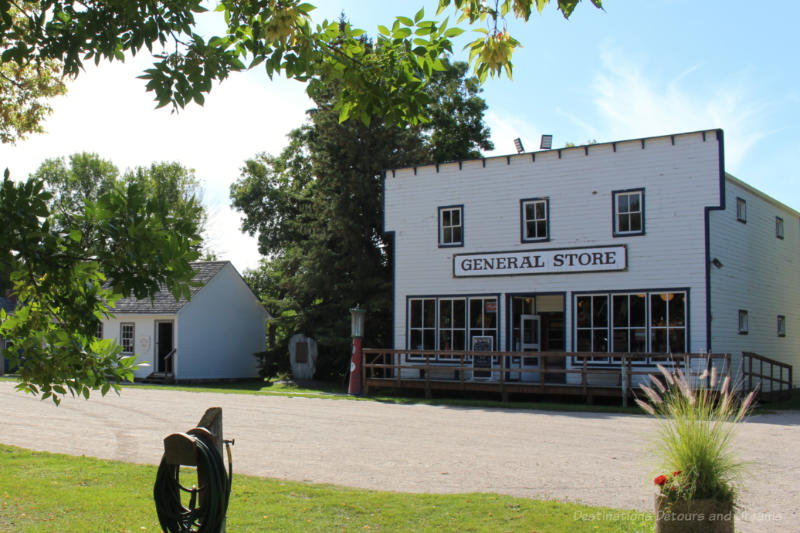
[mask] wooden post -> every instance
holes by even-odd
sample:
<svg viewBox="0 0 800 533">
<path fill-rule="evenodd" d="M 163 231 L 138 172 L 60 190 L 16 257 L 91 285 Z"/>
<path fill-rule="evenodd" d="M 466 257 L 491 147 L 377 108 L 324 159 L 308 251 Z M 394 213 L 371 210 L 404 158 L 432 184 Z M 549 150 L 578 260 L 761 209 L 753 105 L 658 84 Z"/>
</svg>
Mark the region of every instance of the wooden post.
<svg viewBox="0 0 800 533">
<path fill-rule="evenodd" d="M 621 381 L 622 403 L 623 407 L 628 407 L 628 397 L 629 375 L 627 363 L 627 358 L 625 354 L 622 354 L 621 375 Z"/>
<path fill-rule="evenodd" d="M 223 453 L 223 432 L 222 411 L 222 407 L 212 407 L 207 409 L 197 426 L 199 428 L 205 428 L 211 433 L 212 439 L 223 460 L 223 465 L 225 460 Z M 207 485 L 207 481 L 200 478 L 200 471 L 198 468 L 198 481 L 201 485 Z M 226 520 L 224 520 L 219 533 L 225 533 L 226 527 Z M 205 505 L 202 492 L 200 498 L 201 505 Z"/>
<path fill-rule="evenodd" d="M 430 382 L 430 369 L 431 371 L 430 362 L 430 353 L 425 355 L 426 360 L 425 371 L 425 395 L 426 399 L 430 399 L 432 396 Z"/>
</svg>

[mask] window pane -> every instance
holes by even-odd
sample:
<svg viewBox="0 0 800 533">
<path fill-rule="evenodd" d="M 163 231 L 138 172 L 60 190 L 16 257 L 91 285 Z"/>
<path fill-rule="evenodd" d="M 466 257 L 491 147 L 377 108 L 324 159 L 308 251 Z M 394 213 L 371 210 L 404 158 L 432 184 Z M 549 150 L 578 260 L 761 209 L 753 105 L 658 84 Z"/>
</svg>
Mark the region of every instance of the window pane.
<svg viewBox="0 0 800 533">
<path fill-rule="evenodd" d="M 577 333 L 577 351 L 582 352 L 591 352 L 591 330 L 579 330 Z"/>
<path fill-rule="evenodd" d="M 631 337 L 631 352 L 646 352 L 646 330 L 642 328 L 643 329 L 632 329 L 630 337 Z"/>
<path fill-rule="evenodd" d="M 577 298 L 577 327 L 591 327 L 591 297 L 587 296 L 582 296 Z"/>
<path fill-rule="evenodd" d="M 461 330 L 462 331 L 455 331 L 453 334 L 453 350 L 461 351 L 466 350 L 465 341 L 465 331 Z"/>
<path fill-rule="evenodd" d="M 426 329 L 423 333 L 424 349 L 435 349 L 435 329 Z"/>
<path fill-rule="evenodd" d="M 485 306 L 487 309 L 485 312 L 484 324 L 484 328 L 496 328 L 497 322 L 497 304 L 496 299 L 492 298 L 493 299 L 485 299 Z M 491 306 L 493 310 L 487 310 Z"/>
<path fill-rule="evenodd" d="M 685 326 L 685 293 L 673 293 L 668 296 L 672 297 L 669 301 L 669 320 L 670 326 Z"/>
<path fill-rule="evenodd" d="M 608 296 L 593 296 L 593 327 L 604 327 L 608 325 Z"/>
<path fill-rule="evenodd" d="M 629 317 L 631 326 L 645 326 L 645 301 L 646 295 L 642 294 L 630 295 L 630 313 Z"/>
<path fill-rule="evenodd" d="M 416 329 L 412 329 L 410 339 L 410 349 L 415 350 L 422 349 L 422 345 L 421 330 Z"/>
<path fill-rule="evenodd" d="M 641 212 L 640 202 L 640 198 L 641 198 L 639 193 L 634 193 L 629 196 L 629 210 L 632 212 Z"/>
<path fill-rule="evenodd" d="M 459 328 L 465 328 L 465 300 L 454 300 L 453 305 L 454 310 L 453 313 L 453 321 L 454 327 Z"/>
<path fill-rule="evenodd" d="M 619 225 L 618 231 L 623 232 L 630 231 L 629 216 L 622 214 L 618 216 L 618 227 Z"/>
<path fill-rule="evenodd" d="M 451 215 L 452 225 L 455 226 L 459 226 L 461 225 L 460 216 L 461 213 L 460 209 L 455 209 L 451 211 Z"/>
<path fill-rule="evenodd" d="M 535 205 L 536 209 L 535 210 L 537 219 L 541 220 L 545 218 L 545 203 L 543 202 L 537 202 Z"/>
<path fill-rule="evenodd" d="M 628 326 L 628 295 L 615 295 L 613 298 L 613 326 L 617 327 Z"/>
<path fill-rule="evenodd" d="M 618 213 L 626 213 L 629 211 L 628 196 L 624 194 L 619 194 L 617 198 L 618 198 Z"/>
<path fill-rule="evenodd" d="M 442 213 L 442 225 L 446 227 L 452 225 L 451 222 L 451 212 L 448 210 L 443 210 Z"/>
<path fill-rule="evenodd" d="M 412 327 L 422 327 L 422 304 L 421 300 L 411 300 L 410 323 Z"/>
<path fill-rule="evenodd" d="M 671 328 L 669 331 L 669 349 L 670 353 L 686 353 L 685 338 L 685 330 L 682 328 Z"/>
<path fill-rule="evenodd" d="M 483 301 L 479 299 L 470 299 L 470 326 L 474 328 L 483 328 Z"/>
<path fill-rule="evenodd" d="M 532 203 L 526 203 L 525 206 L 525 216 L 526 220 L 531 220 L 535 218 L 535 205 Z"/>
<path fill-rule="evenodd" d="M 641 213 L 635 213 L 630 215 L 630 231 L 641 231 L 642 227 L 641 220 Z"/>
<path fill-rule="evenodd" d="M 594 331 L 593 348 L 593 352 L 608 352 L 608 344 L 607 331 L 595 329 Z"/>
<path fill-rule="evenodd" d="M 462 240 L 462 231 L 460 226 L 454 228 L 453 227 L 451 240 L 448 242 L 455 243 L 460 243 Z"/>
<path fill-rule="evenodd" d="M 452 334 L 450 330 L 441 330 L 440 332 L 439 345 L 439 349 L 444 350 L 452 350 Z"/>
<path fill-rule="evenodd" d="M 526 223 L 526 238 L 533 239 L 531 238 L 536 238 L 536 223 L 532 221 L 530 221 Z"/>
<path fill-rule="evenodd" d="M 628 329 L 614 329 L 613 346 L 613 352 L 629 352 L 628 335 Z"/>
<path fill-rule="evenodd" d="M 543 238 L 547 236 L 547 225 L 546 221 L 541 221 L 537 223 L 537 230 L 536 237 L 539 238 Z"/>
<path fill-rule="evenodd" d="M 452 327 L 452 300 L 441 299 L 439 305 L 439 324 L 441 328 L 448 328 Z"/>
<path fill-rule="evenodd" d="M 425 299 L 424 302 L 424 313 L 423 311 L 424 327 L 427 328 L 436 328 L 435 319 L 435 300 L 431 299 Z"/>
<path fill-rule="evenodd" d="M 653 328 L 651 331 L 651 352 L 656 353 L 666 353 L 667 347 L 666 330 Z"/>
<path fill-rule="evenodd" d="M 666 294 L 651 294 L 651 326 L 666 326 Z"/>
</svg>

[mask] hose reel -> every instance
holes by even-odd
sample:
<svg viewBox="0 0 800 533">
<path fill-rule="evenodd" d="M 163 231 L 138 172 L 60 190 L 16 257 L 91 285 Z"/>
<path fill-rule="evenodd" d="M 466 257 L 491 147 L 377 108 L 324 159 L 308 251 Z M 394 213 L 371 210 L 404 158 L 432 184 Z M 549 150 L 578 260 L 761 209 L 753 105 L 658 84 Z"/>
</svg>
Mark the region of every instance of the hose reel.
<svg viewBox="0 0 800 533">
<path fill-rule="evenodd" d="M 225 529 L 225 519 L 231 490 L 232 472 L 232 460 L 230 446 L 235 442 L 222 440 L 222 421 L 220 408 L 209 408 L 197 426 L 185 433 L 174 433 L 164 438 L 164 452 L 157 474 L 153 492 L 159 522 L 163 531 L 170 533 L 222 533 Z M 181 483 L 180 472 L 182 466 L 196 467 L 197 485 L 188 488 Z M 223 442 L 227 450 L 228 466 L 226 471 L 221 451 Z M 188 495 L 188 504 L 184 505 L 185 495 Z"/>
</svg>

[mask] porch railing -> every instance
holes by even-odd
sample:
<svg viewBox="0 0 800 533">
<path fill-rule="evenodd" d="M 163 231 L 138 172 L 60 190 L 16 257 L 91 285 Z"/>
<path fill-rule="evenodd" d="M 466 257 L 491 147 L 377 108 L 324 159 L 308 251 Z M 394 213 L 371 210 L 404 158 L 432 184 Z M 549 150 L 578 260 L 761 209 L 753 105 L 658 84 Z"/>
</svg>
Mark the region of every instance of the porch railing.
<svg viewBox="0 0 800 533">
<path fill-rule="evenodd" d="M 731 363 L 730 354 L 674 354 L 628 353 L 462 351 L 370 349 L 363 349 L 362 379 L 367 393 L 371 387 L 403 388 L 408 386 L 423 387 L 428 397 L 434 389 L 486 390 L 494 385 L 505 401 L 509 393 L 535 389 L 551 391 L 577 392 L 588 399 L 600 389 L 612 389 L 622 397 L 623 405 L 627 405 L 634 389 L 642 381 L 638 377 L 654 373 L 656 364 L 661 363 L 674 370 L 680 369 L 691 379 L 697 379 L 704 370 L 716 367 L 719 376 L 730 375 Z M 538 358 L 538 365 L 525 367 L 519 358 Z M 486 362 L 488 358 L 489 366 L 476 365 L 476 361 Z M 515 359 L 521 362 L 516 366 L 511 365 Z M 579 378 L 570 380 L 575 374 Z"/>
<path fill-rule="evenodd" d="M 742 370 L 743 384 L 749 392 L 759 387 L 759 399 L 765 401 L 786 400 L 791 399 L 793 379 L 793 369 L 791 365 L 751 352 L 743 352 Z"/>
</svg>

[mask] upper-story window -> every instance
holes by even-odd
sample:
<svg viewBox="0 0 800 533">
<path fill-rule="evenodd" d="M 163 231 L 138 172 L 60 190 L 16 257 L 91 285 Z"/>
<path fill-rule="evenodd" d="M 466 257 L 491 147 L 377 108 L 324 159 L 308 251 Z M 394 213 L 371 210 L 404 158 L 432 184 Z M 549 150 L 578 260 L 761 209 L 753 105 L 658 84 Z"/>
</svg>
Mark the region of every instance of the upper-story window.
<svg viewBox="0 0 800 533">
<path fill-rule="evenodd" d="M 614 236 L 642 235 L 645 231 L 644 220 L 644 189 L 633 189 L 635 190 L 617 191 L 613 191 L 614 225 L 613 232 Z"/>
<path fill-rule="evenodd" d="M 521 201 L 522 238 L 522 242 L 543 241 L 549 240 L 549 199 L 543 198 L 535 198 Z"/>
<path fill-rule="evenodd" d="M 777 333 L 778 337 L 786 337 L 786 319 L 785 315 L 777 315 Z"/>
<path fill-rule="evenodd" d="M 784 222 L 782 218 L 780 217 L 776 217 L 775 220 L 775 225 L 776 237 L 780 239 L 784 239 Z"/>
<path fill-rule="evenodd" d="M 737 220 L 743 223 L 746 223 L 747 219 L 746 201 L 743 198 L 737 197 L 736 202 L 736 212 Z"/>
<path fill-rule="evenodd" d="M 439 242 L 439 246 L 463 246 L 464 242 L 463 237 L 463 206 L 446 206 L 438 208 Z"/>
</svg>

